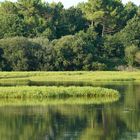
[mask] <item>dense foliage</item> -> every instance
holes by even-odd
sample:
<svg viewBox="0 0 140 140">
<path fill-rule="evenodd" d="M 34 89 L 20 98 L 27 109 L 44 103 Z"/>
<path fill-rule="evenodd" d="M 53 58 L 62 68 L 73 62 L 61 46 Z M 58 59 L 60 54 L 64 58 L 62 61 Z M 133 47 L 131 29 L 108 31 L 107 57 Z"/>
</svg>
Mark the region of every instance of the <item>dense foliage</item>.
<svg viewBox="0 0 140 140">
<path fill-rule="evenodd" d="M 39 0 L 19 0 L 16 2 L 5 1 L 0 3 L 0 70 L 7 71 L 27 71 L 42 70 L 53 71 L 76 70 L 121 70 L 126 68 L 139 67 L 140 63 L 140 54 L 139 50 L 140 46 L 140 8 L 131 2 L 129 2 L 125 5 L 119 0 L 90 0 L 85 3 L 81 3 L 76 6 L 65 9 L 62 3 L 46 3 Z"/>
</svg>

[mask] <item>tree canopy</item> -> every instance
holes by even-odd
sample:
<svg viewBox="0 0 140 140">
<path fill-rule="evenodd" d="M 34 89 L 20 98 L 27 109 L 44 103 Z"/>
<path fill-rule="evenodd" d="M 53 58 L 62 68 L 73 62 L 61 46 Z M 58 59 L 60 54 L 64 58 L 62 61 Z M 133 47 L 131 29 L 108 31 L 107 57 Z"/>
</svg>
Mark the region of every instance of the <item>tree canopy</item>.
<svg viewBox="0 0 140 140">
<path fill-rule="evenodd" d="M 89 0 L 84 3 L 80 3 L 76 6 L 65 9 L 61 2 L 55 3 L 50 3 L 42 2 L 42 0 L 19 0 L 16 2 L 10 2 L 8 1 L 0 2 L 0 70 L 48 70 L 64 71 L 65 70 L 117 70 L 120 65 L 127 66 L 139 67 L 140 63 L 139 55 L 140 39 L 140 8 L 131 1 L 124 5 L 121 0 Z"/>
</svg>

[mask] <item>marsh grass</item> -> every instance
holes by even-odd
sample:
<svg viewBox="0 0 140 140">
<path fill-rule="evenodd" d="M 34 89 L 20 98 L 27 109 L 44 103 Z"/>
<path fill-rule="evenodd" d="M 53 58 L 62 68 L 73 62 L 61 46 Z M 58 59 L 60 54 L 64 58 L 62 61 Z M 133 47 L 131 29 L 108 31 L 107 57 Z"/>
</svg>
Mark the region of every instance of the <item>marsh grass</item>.
<svg viewBox="0 0 140 140">
<path fill-rule="evenodd" d="M 63 104 L 67 105 L 71 104 L 70 105 L 74 104 L 73 105 L 89 104 L 93 104 L 97 105 L 106 104 L 112 103 L 118 101 L 119 98 L 117 97 L 108 97 L 102 98 L 98 97 L 90 98 L 86 98 L 80 97 L 82 98 L 75 98 L 59 99 L 45 99 L 41 100 L 37 99 L 15 99 L 17 98 L 11 99 L 0 99 L 0 106 L 40 106 L 45 105 L 43 106 L 50 105 L 63 105 Z"/>
<path fill-rule="evenodd" d="M 20 85 L 29 86 L 62 86 L 60 85 L 67 86 L 73 86 L 71 85 L 80 86 L 93 86 L 95 83 L 100 82 L 137 82 L 135 81 L 139 82 L 140 80 L 140 72 L 0 72 L 0 86 L 16 86 Z"/>
<path fill-rule="evenodd" d="M 74 86 L 68 87 L 58 87 L 54 86 L 48 87 L 43 86 L 39 87 L 25 86 L 18 86 L 16 87 L 0 87 L 0 98 L 29 98 L 37 98 L 41 99 L 50 98 L 62 98 L 79 97 L 86 97 L 90 98 L 95 97 L 107 97 L 114 98 L 119 97 L 119 95 L 118 91 L 111 89 L 104 88 L 98 87 L 78 87 Z"/>
<path fill-rule="evenodd" d="M 24 85 L 22 86 L 29 85 L 30 85 L 31 81 L 27 79 L 21 78 L 22 79 L 18 78 L 13 78 L 15 79 L 9 78 L 11 79 L 0 79 L 0 86 L 20 86 Z"/>
<path fill-rule="evenodd" d="M 43 105 L 50 104 L 99 104 L 111 102 L 118 100 L 120 95 L 119 95 L 118 91 L 111 89 L 96 87 L 92 87 L 98 83 L 102 83 L 100 82 L 106 83 L 111 82 L 134 81 L 139 78 L 139 73 L 125 73 L 123 77 L 121 73 L 115 72 L 0 72 L 0 94 L 1 104 L 26 105 L 32 105 L 39 104 Z"/>
</svg>

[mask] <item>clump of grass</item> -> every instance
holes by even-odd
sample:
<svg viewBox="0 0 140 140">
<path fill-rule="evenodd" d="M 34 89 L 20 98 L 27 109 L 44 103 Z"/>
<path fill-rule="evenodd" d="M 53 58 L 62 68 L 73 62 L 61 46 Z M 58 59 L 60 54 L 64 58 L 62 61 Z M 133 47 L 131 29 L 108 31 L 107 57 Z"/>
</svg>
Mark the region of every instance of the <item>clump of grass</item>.
<svg viewBox="0 0 140 140">
<path fill-rule="evenodd" d="M 0 98 L 62 98 L 79 97 L 86 97 L 90 98 L 95 97 L 108 97 L 112 98 L 113 97 L 118 98 L 119 96 L 119 95 L 118 91 L 111 89 L 104 88 L 98 87 L 74 87 L 76 86 L 68 87 L 55 87 L 57 86 L 47 87 L 44 86 L 40 87 L 22 86 L 18 86 L 16 87 L 0 87 Z"/>
</svg>

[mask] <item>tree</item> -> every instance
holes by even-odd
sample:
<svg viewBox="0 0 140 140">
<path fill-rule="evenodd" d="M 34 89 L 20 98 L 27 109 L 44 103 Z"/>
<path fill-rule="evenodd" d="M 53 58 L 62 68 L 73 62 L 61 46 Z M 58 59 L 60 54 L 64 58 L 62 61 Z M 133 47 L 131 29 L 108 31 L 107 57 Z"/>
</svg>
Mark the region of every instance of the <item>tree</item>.
<svg viewBox="0 0 140 140">
<path fill-rule="evenodd" d="M 86 22 L 87 22 L 85 18 L 83 16 L 82 12 L 79 8 L 71 7 L 67 9 L 63 9 L 58 25 L 56 26 L 56 30 L 57 38 L 60 38 L 62 36 L 69 35 L 73 35 L 77 32 L 79 32 L 79 31 L 87 28 Z"/>
<path fill-rule="evenodd" d="M 124 46 L 122 42 L 121 43 L 121 39 L 118 34 L 116 34 L 112 36 L 110 35 L 106 36 L 105 41 L 104 39 L 104 44 L 103 48 L 104 50 L 104 54 L 107 59 L 112 58 L 118 58 L 122 59 L 124 56 Z"/>
<path fill-rule="evenodd" d="M 43 4 L 41 0 L 18 0 L 18 3 L 17 1 L 16 5 L 18 9 L 18 13 L 22 18 L 24 21 L 24 36 L 27 37 L 34 37 L 41 33 L 45 30 L 46 26 L 46 22 L 44 18 L 40 15 L 41 7 L 42 9 Z"/>
<path fill-rule="evenodd" d="M 37 61 L 38 59 L 39 64 L 37 68 L 37 70 L 41 70 L 48 71 L 55 70 L 54 68 L 54 64 L 56 60 L 55 59 L 56 55 L 55 57 L 55 53 L 54 48 L 48 39 L 44 37 L 40 37 L 36 38 L 30 39 L 31 42 L 35 43 L 39 46 L 40 46 L 38 50 L 38 52 L 34 52 L 38 55 L 36 55 L 37 57 Z"/>
<path fill-rule="evenodd" d="M 138 11 L 138 7 L 132 2 L 128 2 L 124 7 L 124 13 L 122 19 L 123 17 L 124 21 L 124 22 L 126 26 L 127 21 L 131 19 L 136 15 Z"/>
<path fill-rule="evenodd" d="M 63 37 L 57 40 L 52 42 L 54 47 L 55 55 L 54 69 L 57 70 L 61 71 L 62 69 L 62 71 L 65 70 L 74 70 L 75 67 L 74 64 L 73 60 L 75 56 L 75 54 L 73 50 L 73 48 L 74 36 L 66 36 L 64 37 Z"/>
<path fill-rule="evenodd" d="M 106 64 L 109 70 L 111 70 L 118 66 L 123 65 L 125 63 L 124 56 L 125 55 L 124 48 L 125 48 L 123 42 L 121 40 L 120 36 L 117 34 L 113 35 L 108 35 L 104 38 L 103 43 L 102 50 L 100 53 L 100 55 L 102 51 L 102 57 L 102 59 L 101 57 L 102 62 Z"/>
<path fill-rule="evenodd" d="M 81 31 L 75 35 L 73 36 L 66 36 L 52 42 L 55 50 L 55 70 L 93 70 L 93 64 L 99 56 L 98 57 L 99 50 L 97 42 L 98 38 L 97 34 L 94 31 L 93 33 L 93 28 L 90 28 L 86 31 L 88 32 Z"/>
<path fill-rule="evenodd" d="M 98 43 L 99 39 L 101 41 L 99 37 L 95 31 L 94 27 L 90 27 L 86 32 L 82 31 L 80 31 L 80 32 L 76 34 L 75 45 L 76 46 L 78 47 L 75 47 L 78 58 L 79 58 L 81 59 L 76 59 L 77 63 L 79 63 L 79 66 L 82 66 L 78 68 L 80 69 L 87 70 L 93 70 L 92 63 L 93 65 L 94 61 L 98 61 L 100 57 L 99 53 L 100 51 L 100 43 Z"/>
<path fill-rule="evenodd" d="M 23 20 L 15 14 L 5 14 L 1 15 L 0 13 L 0 38 L 9 37 L 18 36 L 22 36 L 23 32 Z"/>
<path fill-rule="evenodd" d="M 127 25 L 126 26 L 120 33 L 120 35 L 121 39 L 125 46 L 127 46 L 131 44 L 133 44 L 139 47 L 140 45 L 140 18 L 137 14 L 135 17 L 128 21 Z"/>
<path fill-rule="evenodd" d="M 15 3 L 8 1 L 3 1 L 5 2 L 0 2 L 0 14 L 3 14 L 1 15 L 6 14 L 17 14 L 18 11 L 16 6 Z"/>
<path fill-rule="evenodd" d="M 4 49 L 3 50 L 3 57 L 6 61 L 5 71 L 6 70 L 20 71 L 20 70 L 24 71 L 31 70 L 36 70 L 38 67 L 39 63 L 37 57 L 38 52 L 39 48 L 40 47 L 36 44 L 29 41 L 28 40 L 28 39 L 21 37 L 16 37 L 12 38 L 2 39 L 0 41 L 0 48 Z"/>
<path fill-rule="evenodd" d="M 125 55 L 126 61 L 128 64 L 128 66 L 132 67 L 134 64 L 135 60 L 135 56 L 138 50 L 138 47 L 134 45 L 133 45 L 126 47 L 125 51 Z"/>
<path fill-rule="evenodd" d="M 138 51 L 137 53 L 136 51 L 135 60 L 138 65 L 140 65 L 140 51 Z"/>
<path fill-rule="evenodd" d="M 91 25 L 93 26 L 94 25 L 101 25 L 102 29 L 101 34 L 103 38 L 104 34 L 111 34 L 116 32 L 116 22 L 119 16 L 120 11 L 124 10 L 123 9 L 123 6 L 120 0 L 89 0 L 85 5 L 83 8 L 83 12 L 85 13 L 85 17 L 89 20 L 91 21 Z"/>
<path fill-rule="evenodd" d="M 16 4 L 8 1 L 4 1 L 6 2 L 2 2 L 0 6 L 0 38 L 7 37 L 17 36 L 20 35 L 18 36 L 22 35 L 23 31 L 23 21 L 19 16 L 17 13 L 18 11 L 16 6 L 14 5 Z"/>
</svg>

